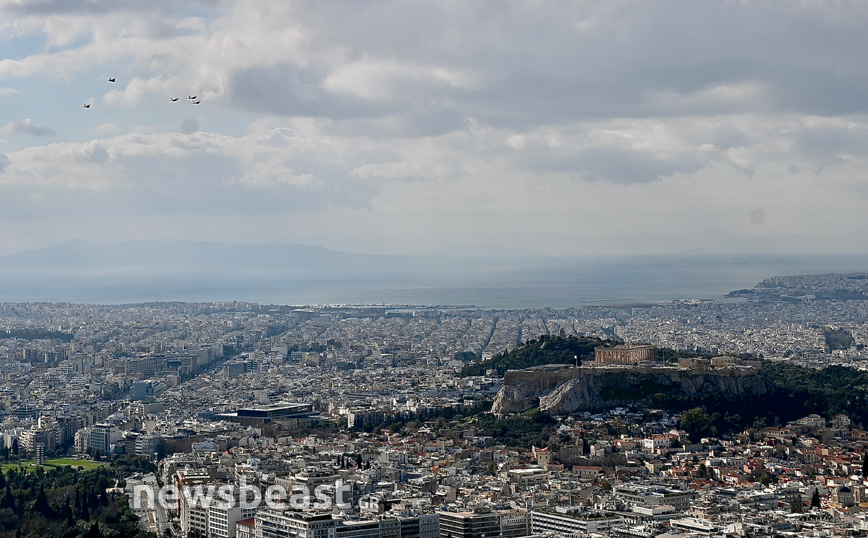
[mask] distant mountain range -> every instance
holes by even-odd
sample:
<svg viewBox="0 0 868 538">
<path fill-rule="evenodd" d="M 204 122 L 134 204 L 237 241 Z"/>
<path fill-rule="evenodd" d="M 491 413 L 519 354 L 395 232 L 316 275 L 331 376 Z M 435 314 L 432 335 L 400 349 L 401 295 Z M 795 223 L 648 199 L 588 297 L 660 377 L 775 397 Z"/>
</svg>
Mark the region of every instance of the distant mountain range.
<svg viewBox="0 0 868 538">
<path fill-rule="evenodd" d="M 578 236 L 557 238 L 564 251 L 554 254 L 543 254 L 520 248 L 495 245 L 451 245 L 418 255 L 388 255 L 356 254 L 331 250 L 315 245 L 266 244 L 262 245 L 236 244 L 196 241 L 176 241 L 172 242 L 145 240 L 129 241 L 110 246 L 98 246 L 79 239 L 41 249 L 0 256 L 0 270 L 70 270 L 98 268 L 123 272 L 186 271 L 217 273 L 249 269 L 255 273 L 300 274 L 310 271 L 319 278 L 327 274 L 344 274 L 350 268 L 357 275 L 370 271 L 379 274 L 399 266 L 403 268 L 415 267 L 426 273 L 433 262 L 438 270 L 454 266 L 457 258 L 463 259 L 459 264 L 479 264 L 486 260 L 508 259 L 513 263 L 535 266 L 572 260 L 616 256 L 725 256 L 782 254 L 787 255 L 826 254 L 868 254 L 868 229 L 854 231 L 835 238 L 799 235 L 766 235 L 751 237 L 738 236 L 719 231 L 702 231 L 679 234 L 628 234 L 611 237 Z"/>
</svg>

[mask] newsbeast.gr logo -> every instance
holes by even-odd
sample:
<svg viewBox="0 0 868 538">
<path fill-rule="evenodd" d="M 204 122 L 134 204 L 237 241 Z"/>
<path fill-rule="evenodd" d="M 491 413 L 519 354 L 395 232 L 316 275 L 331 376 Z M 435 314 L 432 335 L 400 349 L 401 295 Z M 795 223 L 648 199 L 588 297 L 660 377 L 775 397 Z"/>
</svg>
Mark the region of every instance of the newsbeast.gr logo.
<svg viewBox="0 0 868 538">
<path fill-rule="evenodd" d="M 238 484 L 206 484 L 177 486 L 173 484 L 157 488 L 142 484 L 138 484 L 133 487 L 131 506 L 134 510 L 153 509 L 157 503 L 163 508 L 169 510 L 178 509 L 182 502 L 189 507 L 215 508 L 228 510 L 237 506 L 243 509 L 258 508 L 263 505 L 278 511 L 289 509 L 300 511 L 311 510 L 329 510 L 335 507 L 345 510 L 353 507 L 348 501 L 353 488 L 339 479 L 333 484 L 323 484 L 311 489 L 304 485 L 293 485 L 290 490 L 281 485 L 270 485 L 264 491 L 256 485 L 248 484 L 243 476 Z M 378 499 L 366 495 L 359 500 L 359 508 L 367 510 L 377 510 Z"/>
</svg>

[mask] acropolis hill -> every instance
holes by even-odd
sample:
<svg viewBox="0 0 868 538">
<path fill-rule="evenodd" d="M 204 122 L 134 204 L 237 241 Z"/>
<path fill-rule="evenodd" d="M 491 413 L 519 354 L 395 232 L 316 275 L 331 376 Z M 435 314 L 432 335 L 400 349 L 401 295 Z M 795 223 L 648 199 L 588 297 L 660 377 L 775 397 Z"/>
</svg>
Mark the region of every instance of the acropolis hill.
<svg viewBox="0 0 868 538">
<path fill-rule="evenodd" d="M 507 371 L 504 377 L 504 387 L 497 393 L 491 412 L 500 415 L 525 411 L 537 406 L 547 414 L 567 414 L 577 411 L 629 405 L 651 401 L 655 394 L 662 393 L 679 398 L 692 399 L 715 395 L 725 398 L 743 398 L 765 394 L 769 389 L 757 365 L 726 357 L 711 359 L 680 359 L 678 366 L 669 366 L 653 361 L 619 362 L 609 354 L 607 362 L 597 353 L 598 361 L 589 366 L 547 365 Z"/>
</svg>

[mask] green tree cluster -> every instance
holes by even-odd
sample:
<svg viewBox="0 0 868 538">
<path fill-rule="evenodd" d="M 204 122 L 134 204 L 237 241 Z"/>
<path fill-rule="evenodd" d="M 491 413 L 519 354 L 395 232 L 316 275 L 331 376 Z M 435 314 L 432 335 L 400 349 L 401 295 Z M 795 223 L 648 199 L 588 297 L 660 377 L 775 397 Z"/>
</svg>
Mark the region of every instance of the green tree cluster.
<svg viewBox="0 0 868 538">
<path fill-rule="evenodd" d="M 799 367 L 785 362 L 763 361 L 762 373 L 772 386 L 772 395 L 759 402 L 767 414 L 774 414 L 784 422 L 815 413 L 831 418 L 838 414 L 847 414 L 852 421 L 865 425 L 868 421 L 868 372 L 842 366 L 830 366 L 820 370 Z"/>
<path fill-rule="evenodd" d="M 846 350 L 852 347 L 855 343 L 855 338 L 853 337 L 851 332 L 840 328 L 832 328 L 826 327 L 823 333 L 826 347 L 830 350 Z"/>
<path fill-rule="evenodd" d="M 86 536 L 126 537 L 143 538 L 150 536 L 139 529 L 138 519 L 129 507 L 126 494 L 113 495 L 107 491 L 131 468 L 145 468 L 143 464 L 132 464 L 129 460 L 126 468 L 101 467 L 86 471 L 69 466 L 56 467 L 45 470 L 40 467 L 34 472 L 27 472 L 22 468 L 13 468 L 0 474 L 0 538 L 52 536 L 56 538 L 82 538 Z"/>
<path fill-rule="evenodd" d="M 595 347 L 614 347 L 622 342 L 611 340 L 603 340 L 595 337 L 559 336 L 542 335 L 537 339 L 533 339 L 512 350 L 503 352 L 488 360 L 465 365 L 460 372 L 461 377 L 484 375 L 487 370 L 496 369 L 500 375 L 511 369 L 518 369 L 547 364 L 574 364 L 593 359 Z"/>
<path fill-rule="evenodd" d="M 64 342 L 70 342 L 73 338 L 73 333 L 54 331 L 47 329 L 21 328 L 19 329 L 8 329 L 4 331 L 0 331 L 0 339 L 8 339 L 13 338 L 25 340 L 48 339 L 55 339 Z"/>
</svg>

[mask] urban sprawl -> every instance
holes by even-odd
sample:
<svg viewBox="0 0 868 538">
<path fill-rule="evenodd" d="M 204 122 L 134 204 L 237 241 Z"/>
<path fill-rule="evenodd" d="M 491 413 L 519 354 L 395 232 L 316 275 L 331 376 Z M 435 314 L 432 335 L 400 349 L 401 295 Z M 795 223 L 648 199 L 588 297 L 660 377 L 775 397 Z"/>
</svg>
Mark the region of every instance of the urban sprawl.
<svg viewBox="0 0 868 538">
<path fill-rule="evenodd" d="M 0 426 L 3 463 L 35 467 L 52 458 L 104 461 L 136 454 L 156 463 L 156 472 L 131 474 L 121 485 L 143 528 L 159 535 L 225 538 L 514 538 L 526 536 L 868 536 L 868 482 L 863 475 L 868 433 L 846 416 L 809 415 L 783 425 L 760 424 L 734 434 L 696 438 L 682 428 L 681 414 L 646 408 L 617 407 L 550 417 L 555 434 L 546 446 L 510 446 L 478 425 L 476 413 L 486 413 L 505 380 L 495 369 L 482 376 L 460 376 L 460 369 L 546 335 L 580 335 L 719 356 L 760 356 L 817 369 L 836 364 L 861 369 L 868 363 L 868 300 L 680 301 L 663 304 L 566 309 L 504 310 L 427 306 L 269 306 L 246 303 L 155 303 L 111 306 L 37 303 L 0 304 Z M 848 332 L 856 345 L 831 350 L 823 336 L 830 327 Z"/>
</svg>

